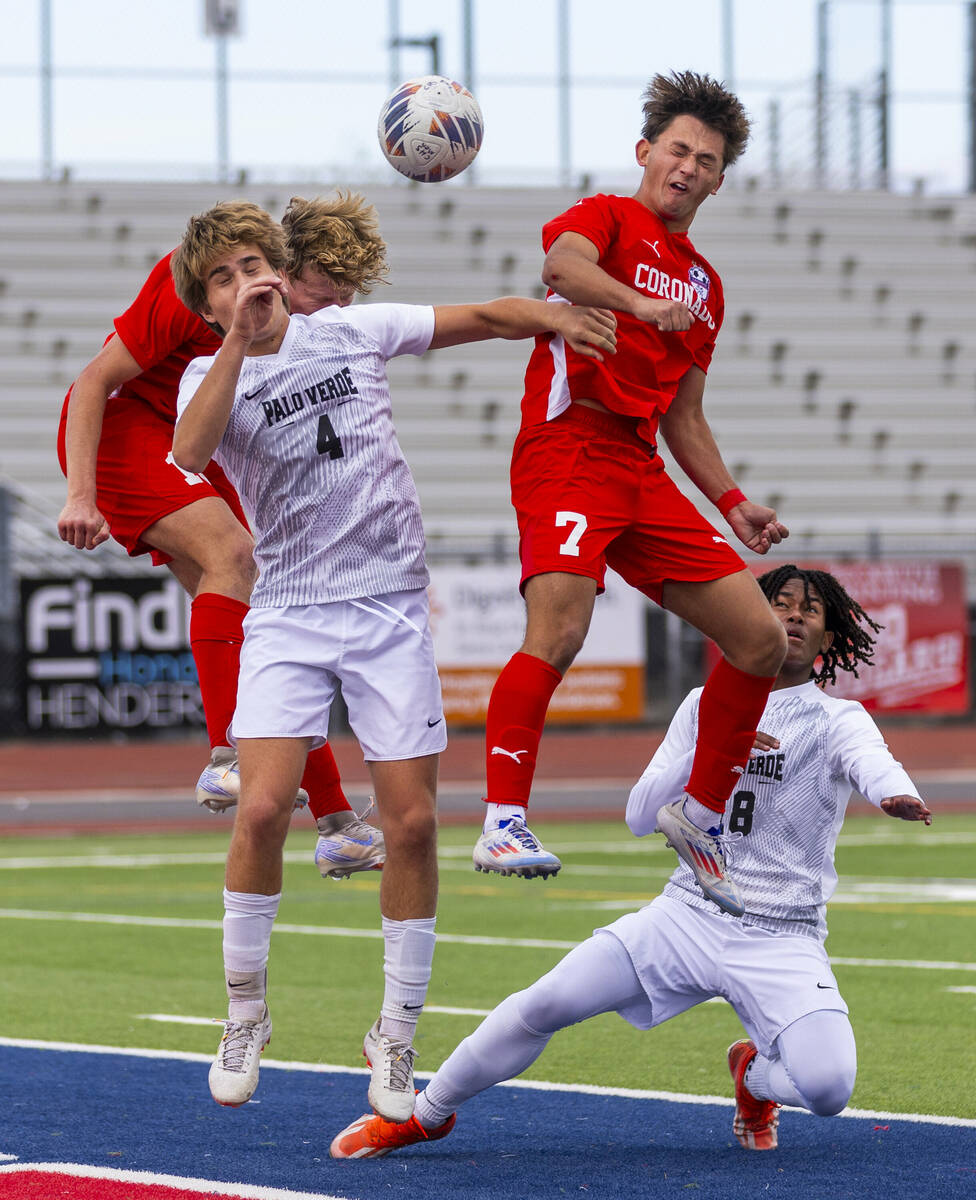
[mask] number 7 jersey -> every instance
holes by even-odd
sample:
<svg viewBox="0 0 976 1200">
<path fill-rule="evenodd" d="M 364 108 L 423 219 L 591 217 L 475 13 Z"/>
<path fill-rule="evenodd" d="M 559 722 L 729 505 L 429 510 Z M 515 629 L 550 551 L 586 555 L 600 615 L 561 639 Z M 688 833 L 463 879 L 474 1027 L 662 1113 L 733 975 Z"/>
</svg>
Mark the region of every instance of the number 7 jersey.
<svg viewBox="0 0 976 1200">
<path fill-rule="evenodd" d="M 432 307 L 390 304 L 345 307 L 329 307 L 309 316 L 292 316 L 280 349 L 275 354 L 246 357 L 240 371 L 232 412 L 214 457 L 232 479 L 252 523 L 259 576 L 251 600 L 252 607 L 279 607 L 323 603 L 428 586 L 420 498 L 395 434 L 385 362 L 398 354 L 424 354 L 433 336 L 434 316 Z M 194 359 L 183 374 L 177 412 L 183 414 L 215 358 Z"/>
<path fill-rule="evenodd" d="M 746 909 L 742 922 L 776 932 L 797 933 L 821 939 L 826 936 L 825 906 L 837 885 L 834 848 L 853 788 L 875 805 L 891 795 L 919 795 L 909 776 L 890 753 L 877 726 L 859 702 L 832 697 L 812 682 L 771 692 L 759 728 L 780 742 L 779 750 L 754 755 L 725 808 L 724 830 L 739 835 L 732 843 L 731 874 L 742 893 Z M 688 778 L 698 727 L 700 688 L 691 692 L 678 708 L 664 740 L 632 792 L 627 809 L 627 824 L 639 836 L 653 831 L 659 806 L 676 800 Z M 715 907 L 701 895 L 691 870 L 682 863 L 668 881 L 663 893 L 714 913 Z"/>
</svg>

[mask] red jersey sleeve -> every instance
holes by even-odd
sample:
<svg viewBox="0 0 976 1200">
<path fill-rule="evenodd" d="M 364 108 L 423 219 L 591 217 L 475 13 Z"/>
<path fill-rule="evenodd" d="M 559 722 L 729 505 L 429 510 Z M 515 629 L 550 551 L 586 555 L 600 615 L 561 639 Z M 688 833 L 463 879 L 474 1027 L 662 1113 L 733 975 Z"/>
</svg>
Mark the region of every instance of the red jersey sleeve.
<svg viewBox="0 0 976 1200">
<path fill-rule="evenodd" d="M 602 194 L 582 199 L 567 211 L 552 219 L 543 227 L 542 234 L 543 249 L 547 253 L 560 235 L 566 232 L 575 232 L 585 237 L 595 245 L 602 258 L 618 234 L 619 223 L 613 210 Z"/>
<path fill-rule="evenodd" d="M 139 293 L 128 309 L 115 320 L 114 325 L 117 334 L 144 372 L 160 363 L 187 343 L 204 342 L 211 344 L 213 337 L 204 322 L 182 304 L 176 294 L 169 263 L 171 255 L 167 255 L 156 264 Z"/>
</svg>

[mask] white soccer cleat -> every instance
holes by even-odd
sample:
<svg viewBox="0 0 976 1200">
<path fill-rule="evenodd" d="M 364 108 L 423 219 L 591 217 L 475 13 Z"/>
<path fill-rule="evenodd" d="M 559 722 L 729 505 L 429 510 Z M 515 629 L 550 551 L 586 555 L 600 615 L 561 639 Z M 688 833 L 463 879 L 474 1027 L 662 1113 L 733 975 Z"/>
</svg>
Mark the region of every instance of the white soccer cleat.
<svg viewBox="0 0 976 1200">
<path fill-rule="evenodd" d="M 546 850 L 520 817 L 504 819 L 496 827 L 482 834 L 475 845 L 472 856 L 475 870 L 500 874 L 504 876 L 517 875 L 527 878 L 538 877 L 547 878 L 557 873 L 563 864 L 556 856 Z"/>
<path fill-rule="evenodd" d="M 416 1052 L 409 1041 L 394 1038 L 380 1034 L 380 1018 L 364 1037 L 363 1053 L 372 1072 L 368 1093 L 368 1101 L 376 1113 L 387 1121 L 397 1123 L 407 1122 L 412 1115 L 415 1101 L 413 1066 Z"/>
<path fill-rule="evenodd" d="M 258 1083 L 261 1051 L 271 1041 L 272 1025 L 269 1011 L 266 1005 L 261 1019 L 253 1021 L 224 1021 L 225 1030 L 209 1073 L 209 1084 L 212 1097 L 219 1105 L 236 1107 L 245 1104 L 253 1095 Z"/>
<path fill-rule="evenodd" d="M 386 858 L 383 832 L 365 821 L 374 803 L 370 800 L 369 806 L 359 815 L 350 810 L 340 812 L 319 818 L 317 824 L 320 834 L 315 849 L 314 860 L 323 878 L 344 879 L 357 872 L 382 868 Z"/>
<path fill-rule="evenodd" d="M 218 813 L 238 805 L 240 793 L 240 775 L 236 753 L 232 747 L 215 747 L 211 753 L 211 760 L 200 775 L 196 789 L 197 804 Z M 309 802 L 308 792 L 299 787 L 294 805 L 296 809 L 305 807 Z"/>
<path fill-rule="evenodd" d="M 739 836 L 703 831 L 683 814 L 683 798 L 659 809 L 656 828 L 666 836 L 667 843 L 692 870 L 704 895 L 732 916 L 741 917 L 745 911 L 740 892 L 727 873 L 727 863 L 732 860 L 728 843 Z"/>
</svg>

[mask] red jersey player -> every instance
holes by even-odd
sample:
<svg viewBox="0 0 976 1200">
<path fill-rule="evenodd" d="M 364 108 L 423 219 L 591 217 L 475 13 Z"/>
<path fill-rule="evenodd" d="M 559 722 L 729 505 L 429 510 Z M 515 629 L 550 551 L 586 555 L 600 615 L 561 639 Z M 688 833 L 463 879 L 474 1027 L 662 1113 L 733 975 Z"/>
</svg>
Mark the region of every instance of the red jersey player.
<svg viewBox="0 0 976 1200">
<path fill-rule="evenodd" d="M 200 474 L 183 471 L 173 462 L 172 447 L 178 385 L 189 360 L 218 350 L 222 339 L 177 299 L 167 255 L 155 266 L 132 305 L 114 322 L 115 330 L 70 389 L 63 408 L 58 441 L 59 460 L 68 482 L 67 500 L 58 521 L 60 537 L 78 549 L 93 549 L 112 536 L 132 555 L 150 554 L 154 564 L 165 564 L 192 597 L 190 634 L 211 746 L 211 760 L 197 784 L 197 802 L 218 811 L 235 804 L 239 785 L 235 754 L 227 744 L 227 732 L 235 705 L 243 620 L 254 578 L 253 541 L 238 497 L 219 466 L 212 463 Z M 385 252 L 373 211 L 360 196 L 341 196 L 328 202 L 293 199 L 283 221 L 292 237 L 289 262 L 293 310 L 306 313 L 331 303 L 348 304 L 356 291 L 366 292 L 385 271 Z M 326 745 L 311 754 L 301 783 L 320 831 L 315 858 L 322 874 L 339 878 L 383 863 L 382 834 L 356 817 L 344 795 L 331 749 Z"/>
<path fill-rule="evenodd" d="M 600 195 L 585 199 L 543 228 L 544 276 L 551 300 L 611 308 L 617 316 L 617 354 L 601 363 L 580 359 L 555 336 L 538 338 L 527 370 L 520 431 L 513 452 L 510 483 L 518 520 L 527 626 L 525 640 L 495 682 L 487 717 L 487 809 L 484 833 L 474 849 L 475 868 L 527 876 L 555 874 L 562 864 L 539 844 L 524 822 L 538 746 L 550 697 L 582 645 L 607 565 L 656 602 L 690 622 L 718 644 L 724 656 L 705 684 L 696 752 L 684 800 L 662 810 L 658 826 L 695 874 L 706 894 L 735 916 L 743 912 L 738 892 L 726 872 L 720 816 L 748 757 L 760 716 L 787 647 L 783 630 L 741 559 L 668 478 L 655 444 L 660 432 L 674 458 L 750 549 L 760 554 L 789 534 L 772 509 L 748 502 L 725 467 L 702 410 L 705 378 L 724 311 L 721 284 L 712 266 L 694 249 L 687 232 L 700 205 L 721 186 L 724 170 L 744 150 L 750 123 L 738 99 L 709 77 L 687 72 L 655 77 L 644 94 L 644 122 L 636 153 L 643 175 L 634 197 Z"/>
</svg>

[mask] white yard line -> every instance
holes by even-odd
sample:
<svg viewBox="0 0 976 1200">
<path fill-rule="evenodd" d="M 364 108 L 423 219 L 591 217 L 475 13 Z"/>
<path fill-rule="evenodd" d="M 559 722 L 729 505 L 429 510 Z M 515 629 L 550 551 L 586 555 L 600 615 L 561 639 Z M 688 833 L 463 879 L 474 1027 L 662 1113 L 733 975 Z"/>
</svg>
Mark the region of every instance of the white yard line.
<svg viewBox="0 0 976 1200">
<path fill-rule="evenodd" d="M 65 912 L 38 910 L 0 909 L 0 920 L 26 920 L 136 927 L 144 927 L 222 931 L 222 920 L 152 917 L 124 914 Z M 454 934 L 437 931 L 438 943 L 489 946 L 505 948 L 570 949 L 577 945 L 577 941 L 550 939 L 514 938 Z M 831 962 L 836 965 L 888 969 L 892 968 L 976 972 L 976 962 L 931 961 L 927 960 L 848 958 L 831 956 Z M 311 936 L 381 940 L 383 935 L 380 929 L 355 929 L 336 927 L 303 925 L 275 922 L 275 934 L 288 933 Z"/>
<path fill-rule="evenodd" d="M 495 1086 L 519 1089 L 641 1099 L 663 1100 L 667 1102 L 732 1107 L 735 1101 L 728 1097 L 578 1084 L 557 1083 L 545 1081 L 510 1080 Z M 211 1055 L 186 1052 L 163 1051 L 0 1037 L 0 1046 L 35 1049 L 50 1051 L 121 1055 L 149 1059 L 175 1060 L 208 1064 L 213 1060 Z M 920 1123 L 976 1128 L 976 1119 L 948 1116 L 853 1109 L 845 1109 L 839 1116 L 845 1117 L 910 1121 Z M 318 1073 L 366 1075 L 369 1068 L 272 1060 L 263 1057 L 261 1063 L 262 1070 L 267 1068 Z M 430 1079 L 434 1072 L 416 1072 L 416 1077 Z"/>
</svg>

